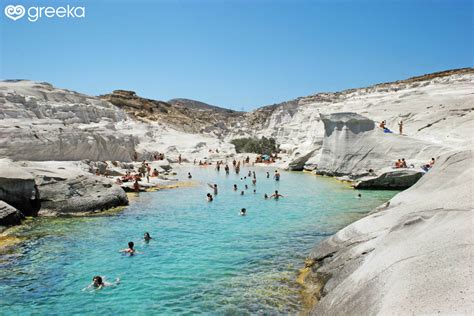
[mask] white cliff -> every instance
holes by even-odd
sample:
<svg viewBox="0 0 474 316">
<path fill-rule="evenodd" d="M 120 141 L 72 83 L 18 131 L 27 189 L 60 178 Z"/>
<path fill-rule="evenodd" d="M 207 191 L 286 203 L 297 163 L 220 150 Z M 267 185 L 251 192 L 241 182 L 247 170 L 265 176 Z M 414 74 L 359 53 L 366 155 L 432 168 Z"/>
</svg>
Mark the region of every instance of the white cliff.
<svg viewBox="0 0 474 316">
<path fill-rule="evenodd" d="M 248 114 L 250 123 L 242 126 L 248 134 L 258 136 L 271 136 L 276 138 L 282 149 L 289 151 L 292 155 L 290 161 L 313 151 L 306 164 L 307 168 L 312 169 L 318 164 L 324 133 L 324 125 L 320 115 L 344 112 L 358 113 L 377 123 L 385 120 L 388 126 L 394 133 L 398 134 L 398 123 L 403 120 L 403 133 L 412 138 L 426 142 L 454 148 L 468 148 L 473 145 L 471 134 L 474 127 L 474 96 L 471 91 L 474 84 L 474 69 L 468 68 L 421 76 L 396 82 L 381 84 L 366 88 L 352 89 L 334 93 L 321 93 L 273 106 L 260 109 Z M 257 120 L 258 124 L 251 124 L 252 120 Z"/>
<path fill-rule="evenodd" d="M 411 188 L 395 196 L 391 201 L 368 216 L 348 226 L 317 246 L 310 255 L 313 259 L 312 276 L 324 284 L 321 290 L 314 294 L 320 299 L 311 313 L 317 315 L 402 315 L 425 314 L 470 314 L 474 311 L 473 286 L 474 282 L 473 273 L 474 229 L 472 224 L 474 219 L 473 188 L 474 162 L 472 150 L 449 152 L 440 157 L 434 168 Z"/>
</svg>

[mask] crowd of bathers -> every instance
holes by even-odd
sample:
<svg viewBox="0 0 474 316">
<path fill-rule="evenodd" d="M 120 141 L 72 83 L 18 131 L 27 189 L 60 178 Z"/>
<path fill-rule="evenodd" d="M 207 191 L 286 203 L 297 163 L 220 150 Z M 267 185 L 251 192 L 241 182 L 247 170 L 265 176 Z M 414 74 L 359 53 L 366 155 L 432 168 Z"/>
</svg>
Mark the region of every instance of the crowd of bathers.
<svg viewBox="0 0 474 316">
<path fill-rule="evenodd" d="M 144 177 L 157 176 L 160 175 L 156 168 L 151 171 L 151 165 L 144 159 L 137 172 L 128 171 L 121 178 L 117 178 L 117 183 L 121 184 L 124 182 L 134 182 L 134 187 L 137 192 L 139 188 L 138 182 Z M 100 289 L 107 286 L 113 286 L 118 285 L 120 281 L 118 278 L 112 283 L 106 282 L 104 278 L 97 275 L 93 277 L 92 282 L 86 289 Z M 247 156 L 242 162 L 234 159 L 232 163 L 233 168 L 236 175 L 239 175 L 241 170 L 241 165 L 250 165 L 250 158 Z M 206 194 L 206 201 L 211 202 L 218 196 L 218 185 L 209 183 L 208 185 L 212 192 Z M 243 182 L 250 178 L 253 187 L 256 187 L 257 183 L 257 179 L 256 172 L 249 170 L 247 174 L 239 179 Z M 131 256 L 141 253 L 134 248 L 134 242 L 130 241 L 127 248 L 120 250 L 120 252 Z M 216 164 L 216 169 L 219 173 L 222 165 L 224 166 L 225 174 L 229 176 L 230 170 L 229 164 L 219 161 Z M 273 199 L 277 200 L 284 196 L 277 191 L 276 189 L 272 195 L 264 194 L 264 199 Z M 275 169 L 273 177 L 273 180 L 280 181 L 281 175 L 279 171 Z M 143 238 L 145 242 L 149 242 L 152 238 L 148 232 L 145 232 Z M 243 190 L 240 191 L 240 195 L 244 195 L 245 191 L 249 189 L 248 185 L 244 183 Z M 242 208 L 238 214 L 242 216 L 246 216 L 247 212 L 246 208 Z M 212 162 L 204 162 L 200 161 L 198 166 L 203 166 L 212 165 Z M 238 184 L 233 184 L 233 191 L 239 191 Z M 265 178 L 270 179 L 270 174 L 267 170 Z M 192 179 L 192 175 L 189 171 L 187 174 L 188 179 Z M 182 162 L 181 154 L 180 156 L 179 154 L 178 163 Z M 256 194 L 256 189 L 253 189 L 253 193 Z M 196 160 L 194 160 L 194 164 L 196 164 Z"/>
</svg>

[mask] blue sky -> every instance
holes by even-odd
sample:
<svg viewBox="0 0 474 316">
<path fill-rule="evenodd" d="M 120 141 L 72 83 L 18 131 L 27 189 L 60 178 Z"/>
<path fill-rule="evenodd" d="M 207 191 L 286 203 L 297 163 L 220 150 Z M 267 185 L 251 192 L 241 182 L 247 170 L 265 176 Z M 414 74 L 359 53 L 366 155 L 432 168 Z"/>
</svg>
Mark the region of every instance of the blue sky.
<svg viewBox="0 0 474 316">
<path fill-rule="evenodd" d="M 245 110 L 323 91 L 334 91 L 401 79 L 416 75 L 448 69 L 473 66 L 473 1 L 416 1 L 315 1 L 291 0 L 151 1 L 44 1 L 1 0 L 1 36 L 0 75 L 2 79 L 29 79 L 49 82 L 57 86 L 93 95 L 105 94 L 115 89 L 133 90 L 145 97 L 164 100 L 177 97 L 191 98 L 226 107 Z M 4 7 L 11 4 L 21 4 L 25 6 L 57 6 L 69 4 L 86 7 L 86 17 L 82 19 L 43 18 L 34 23 L 23 18 L 17 21 L 8 20 L 3 13 Z"/>
</svg>

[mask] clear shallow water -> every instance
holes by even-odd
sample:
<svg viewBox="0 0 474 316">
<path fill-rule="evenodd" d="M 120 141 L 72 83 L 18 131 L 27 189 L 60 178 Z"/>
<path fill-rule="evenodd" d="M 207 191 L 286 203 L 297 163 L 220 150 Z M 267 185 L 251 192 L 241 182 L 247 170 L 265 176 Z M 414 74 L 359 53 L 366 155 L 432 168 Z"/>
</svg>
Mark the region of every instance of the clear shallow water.
<svg viewBox="0 0 474 316">
<path fill-rule="evenodd" d="M 110 315 L 133 314 L 275 314 L 296 313 L 302 306 L 299 287 L 295 282 L 297 272 L 312 247 L 318 242 L 392 197 L 396 191 L 362 191 L 363 198 L 356 199 L 357 192 L 334 180 L 301 173 L 283 173 L 280 183 L 265 178 L 265 170 L 257 168 L 257 194 L 253 194 L 250 179 L 246 182 L 249 187 L 244 196 L 238 195 L 244 183 L 234 173 L 227 177 L 211 168 L 206 169 L 192 168 L 192 173 L 197 186 L 142 194 L 131 197 L 131 205 L 122 212 L 109 216 L 80 218 L 34 219 L 15 233 L 19 236 L 29 238 L 20 247 L 0 255 L 0 314 L 46 314 L 50 315 L 79 314 L 106 314 Z M 109 281 L 120 278 L 120 285 L 98 291 L 82 291 L 90 282 L 94 275 L 102 275 Z M 217 182 L 220 189 L 217 198 L 211 203 L 206 202 L 207 182 Z M 126 247 L 128 241 L 134 241 L 140 254 L 130 257 L 117 252 Z M 263 193 L 272 193 L 277 188 L 285 197 L 277 201 L 263 199 Z M 141 239 L 146 230 L 154 238 L 147 245 Z M 238 216 L 241 207 L 247 208 L 248 216 Z M 234 183 L 239 185 L 238 193 L 231 190 Z M 178 173 L 184 175 L 189 170 L 184 168 Z"/>
</svg>

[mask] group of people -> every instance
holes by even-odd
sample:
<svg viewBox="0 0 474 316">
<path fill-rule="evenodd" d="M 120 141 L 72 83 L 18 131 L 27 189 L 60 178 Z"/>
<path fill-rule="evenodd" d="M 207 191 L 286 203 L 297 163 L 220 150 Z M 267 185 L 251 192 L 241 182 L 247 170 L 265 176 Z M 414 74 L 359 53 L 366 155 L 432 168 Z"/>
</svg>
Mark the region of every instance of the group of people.
<svg viewBox="0 0 474 316">
<path fill-rule="evenodd" d="M 209 202 L 213 202 L 216 197 L 218 193 L 218 185 L 214 184 L 208 183 L 208 186 L 214 191 L 211 193 L 206 193 L 206 200 Z M 252 186 L 256 187 L 257 181 L 256 172 L 249 170 L 247 176 L 241 177 L 240 179 L 242 182 L 248 180 L 246 179 L 251 178 Z M 275 190 L 273 194 L 269 196 L 266 192 L 264 195 L 264 199 L 273 199 L 277 200 L 284 196 L 277 191 L 279 190 Z M 273 178 L 276 181 L 280 181 L 281 176 L 278 170 L 275 171 Z M 249 190 L 249 186 L 246 184 L 244 184 L 244 190 L 240 190 L 240 195 L 245 195 L 245 190 Z M 240 215 L 244 216 L 247 214 L 245 208 L 241 208 Z M 238 184 L 233 184 L 233 191 L 239 191 Z M 236 169 L 240 162 L 234 160 L 233 164 Z M 266 178 L 270 178 L 270 174 L 267 170 L 266 174 Z M 256 194 L 256 189 L 253 189 L 253 193 Z M 219 171 L 221 169 L 215 168 Z M 229 167 L 226 165 L 227 169 Z M 190 175 L 190 173 L 187 174 Z"/>
<path fill-rule="evenodd" d="M 406 162 L 405 158 L 401 158 L 403 159 L 399 159 L 395 162 L 395 166 L 394 167 L 398 169 L 399 168 L 408 168 L 407 162 Z M 435 162 L 435 158 L 431 158 L 431 160 L 427 163 L 422 165 L 421 167 L 424 171 L 428 171 L 429 170 L 434 166 Z M 413 168 L 415 167 L 413 164 L 409 166 Z"/>
<path fill-rule="evenodd" d="M 384 130 L 385 133 L 392 133 L 392 131 L 388 128 L 385 120 L 384 120 L 380 122 L 379 127 Z M 402 120 L 401 119 L 398 123 L 399 133 L 401 135 L 403 134 L 403 130 L 404 124 Z"/>
</svg>

